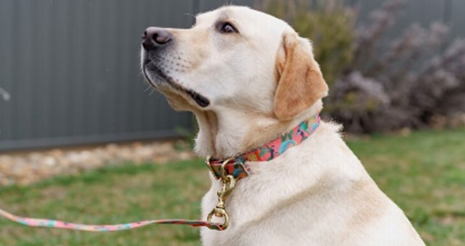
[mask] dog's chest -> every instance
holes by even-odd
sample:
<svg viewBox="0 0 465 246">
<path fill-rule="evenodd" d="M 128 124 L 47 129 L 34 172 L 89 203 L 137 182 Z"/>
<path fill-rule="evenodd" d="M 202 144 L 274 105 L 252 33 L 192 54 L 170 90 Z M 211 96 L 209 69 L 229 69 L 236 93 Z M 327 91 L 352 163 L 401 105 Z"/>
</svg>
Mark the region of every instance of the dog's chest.
<svg viewBox="0 0 465 246">
<path fill-rule="evenodd" d="M 231 225 L 227 230 L 219 232 L 204 228 L 201 231 L 203 244 L 207 246 L 236 246 L 245 245 L 249 246 L 260 245 L 274 246 L 283 245 L 308 245 L 308 242 L 313 242 L 313 245 L 336 245 L 338 239 L 326 233 L 336 229 L 337 232 L 341 226 L 333 226 L 329 223 L 322 221 L 333 220 L 334 218 L 315 217 L 309 209 L 313 206 L 322 213 L 320 209 L 307 198 L 298 198 L 294 201 L 283 201 L 274 203 L 271 201 L 273 198 L 266 199 L 262 196 L 263 202 L 273 203 L 274 207 L 267 207 L 262 203 L 257 200 L 240 197 L 231 197 L 232 199 L 227 208 L 231 217 Z M 253 200 L 257 203 L 242 204 L 238 204 L 237 200 L 242 201 Z M 216 200 L 214 199 L 208 203 L 215 206 Z M 214 194 L 205 196 L 210 197 L 214 198 Z M 203 213 L 209 213 L 208 209 Z"/>
<path fill-rule="evenodd" d="M 314 211 L 308 210 L 312 207 L 320 209 L 313 204 L 320 203 L 323 198 L 310 195 L 318 189 L 315 185 L 309 190 L 310 183 L 304 180 L 283 182 L 267 180 L 269 174 L 260 173 L 260 175 L 248 177 L 239 181 L 236 188 L 226 204 L 226 209 L 230 215 L 231 223 L 227 230 L 220 232 L 210 230 L 205 228 L 200 231 L 204 245 L 279 245 L 304 245 L 316 234 L 321 234 L 322 228 L 313 228 L 315 220 L 309 219 Z M 212 188 L 203 198 L 202 206 L 204 219 L 217 202 L 216 191 L 221 188 L 220 183 L 214 180 Z M 326 240 L 333 240 L 328 236 Z"/>
</svg>

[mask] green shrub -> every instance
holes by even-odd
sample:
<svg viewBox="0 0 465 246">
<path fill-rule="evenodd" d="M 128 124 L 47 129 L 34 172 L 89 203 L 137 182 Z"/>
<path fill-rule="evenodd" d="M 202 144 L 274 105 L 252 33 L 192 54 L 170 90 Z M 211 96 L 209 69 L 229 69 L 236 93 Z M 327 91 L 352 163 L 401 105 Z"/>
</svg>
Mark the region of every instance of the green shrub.
<svg viewBox="0 0 465 246">
<path fill-rule="evenodd" d="M 323 73 L 328 84 L 331 85 L 340 75 L 344 69 L 349 66 L 353 59 L 353 46 L 356 36 L 354 30 L 354 24 L 355 16 L 354 11 L 333 0 L 320 1 L 313 7 L 308 1 L 300 0 L 265 0 L 257 4 L 259 9 L 286 21 L 303 37 L 309 38 L 313 43 L 315 58 L 320 65 Z"/>
<path fill-rule="evenodd" d="M 405 27 L 393 26 L 406 8 L 407 4 L 406 0 L 393 0 L 384 2 L 381 7 L 370 14 L 367 22 L 357 30 L 357 37 L 354 44 L 354 58 L 350 66 L 345 69 L 343 74 L 332 84 L 330 96 L 325 99 L 325 110 L 333 119 L 343 124 L 346 131 L 353 133 L 366 133 L 396 131 L 407 128 L 415 129 L 429 127 L 458 127 L 465 124 L 465 39 L 455 39 L 448 45 L 447 38 L 449 27 L 441 22 L 432 22 L 428 29 L 416 23 L 409 24 Z M 391 28 L 395 28 L 396 34 L 388 36 L 387 31 Z"/>
</svg>

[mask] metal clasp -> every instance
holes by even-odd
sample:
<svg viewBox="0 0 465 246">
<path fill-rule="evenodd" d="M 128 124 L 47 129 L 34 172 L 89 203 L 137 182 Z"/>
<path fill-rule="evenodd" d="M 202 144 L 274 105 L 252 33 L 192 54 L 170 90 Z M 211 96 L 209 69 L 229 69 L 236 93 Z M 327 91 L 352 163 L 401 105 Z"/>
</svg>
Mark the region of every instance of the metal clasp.
<svg viewBox="0 0 465 246">
<path fill-rule="evenodd" d="M 216 206 L 209 214 L 206 220 L 210 223 L 214 216 L 220 218 L 224 218 L 223 224 L 221 225 L 221 229 L 224 230 L 228 228 L 229 224 L 229 216 L 227 212 L 226 213 L 225 203 L 228 198 L 235 187 L 235 183 L 236 181 L 233 175 L 228 175 L 225 169 L 226 165 L 233 159 L 228 159 L 222 163 L 221 168 L 221 180 L 223 184 L 222 189 L 217 192 L 218 202 Z M 208 157 L 207 161 L 210 159 Z"/>
</svg>

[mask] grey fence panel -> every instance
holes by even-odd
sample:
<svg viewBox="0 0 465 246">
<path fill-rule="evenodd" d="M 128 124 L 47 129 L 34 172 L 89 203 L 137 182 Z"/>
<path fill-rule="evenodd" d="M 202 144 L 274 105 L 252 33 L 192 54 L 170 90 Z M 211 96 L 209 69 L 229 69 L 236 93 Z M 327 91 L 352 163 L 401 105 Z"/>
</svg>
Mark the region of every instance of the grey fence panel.
<svg viewBox="0 0 465 246">
<path fill-rule="evenodd" d="M 414 23 L 417 23 L 426 29 L 434 22 L 442 22 L 451 26 L 449 39 L 460 37 L 465 37 L 465 1 L 461 0 L 428 1 L 421 0 L 409 0 L 405 2 L 405 8 L 401 11 L 399 20 L 387 33 L 388 38 L 397 36 L 407 28 Z M 359 13 L 358 24 L 360 27 L 368 23 L 369 16 L 372 11 L 380 8 L 382 4 L 389 1 L 384 0 L 345 0 L 350 5 L 356 7 Z"/>
<path fill-rule="evenodd" d="M 175 127 L 180 126 L 188 128 L 192 127 L 192 116 L 187 113 L 174 113 L 159 93 L 151 93 L 140 74 L 139 65 L 140 36 L 143 30 L 149 25 L 183 27 L 191 26 L 193 19 L 186 13 L 193 13 L 194 5 L 193 1 L 177 0 L 140 0 L 136 1 L 116 0 L 58 0 L 0 0 L 0 87 L 11 93 L 11 100 L 7 102 L 0 99 L 0 150 L 68 144 L 176 136 Z"/>
<path fill-rule="evenodd" d="M 177 113 L 172 110 L 161 95 L 152 92 L 144 82 L 139 70 L 140 35 L 147 26 L 189 27 L 193 21 L 192 15 L 229 4 L 254 6 L 261 1 L 250 0 L 107 0 L 0 0 L 0 87 L 9 92 L 12 98 L 6 102 L 0 98 L 0 151 L 23 148 L 153 138 L 176 136 L 176 126 L 192 128 L 192 116 L 188 113 Z M 465 2 L 461 0 L 427 1 L 420 0 L 408 0 L 399 22 L 388 33 L 388 38 L 394 38 L 414 21 L 427 28 L 433 21 L 444 21 L 451 25 L 451 38 L 465 37 Z M 363 26 L 372 10 L 380 7 L 386 0 L 344 0 L 344 2 L 357 7 L 360 14 L 358 26 Z"/>
<path fill-rule="evenodd" d="M 450 6 L 450 10 L 444 14 L 448 16 L 446 20 L 450 20 L 451 28 L 451 32 L 452 36 L 465 38 L 465 1 L 461 0 L 450 0 L 447 2 L 452 2 L 448 5 Z"/>
</svg>

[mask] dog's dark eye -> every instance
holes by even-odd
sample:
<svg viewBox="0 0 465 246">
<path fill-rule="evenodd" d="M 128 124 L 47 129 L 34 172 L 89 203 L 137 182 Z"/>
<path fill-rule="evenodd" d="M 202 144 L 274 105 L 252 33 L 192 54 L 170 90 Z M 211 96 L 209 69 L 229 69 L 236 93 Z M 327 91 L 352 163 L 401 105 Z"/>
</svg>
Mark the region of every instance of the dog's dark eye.
<svg viewBox="0 0 465 246">
<path fill-rule="evenodd" d="M 237 31 L 233 25 L 230 23 L 226 22 L 224 23 L 223 23 L 219 26 L 222 33 L 227 33 L 225 34 L 232 33 L 236 33 Z"/>
</svg>

